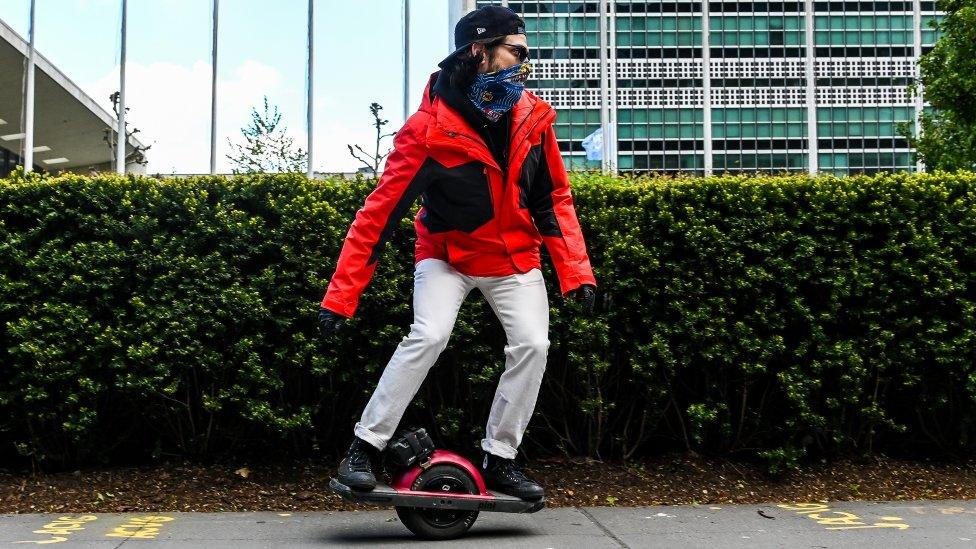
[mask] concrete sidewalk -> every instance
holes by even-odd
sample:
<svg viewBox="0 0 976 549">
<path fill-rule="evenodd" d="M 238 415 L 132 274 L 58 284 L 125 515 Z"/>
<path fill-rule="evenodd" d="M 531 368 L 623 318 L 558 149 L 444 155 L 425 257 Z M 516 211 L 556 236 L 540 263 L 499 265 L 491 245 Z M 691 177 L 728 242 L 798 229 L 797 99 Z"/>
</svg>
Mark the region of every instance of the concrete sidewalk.
<svg viewBox="0 0 976 549">
<path fill-rule="evenodd" d="M 739 548 L 861 547 L 906 548 L 976 547 L 976 501 L 929 501 L 921 502 L 840 502 L 827 504 L 798 502 L 780 504 L 557 508 L 526 515 L 482 512 L 465 538 L 445 543 L 450 547 L 615 548 L 684 547 Z M 58 547 L 150 547 L 235 548 L 347 546 L 396 547 L 405 544 L 430 544 L 417 539 L 399 522 L 393 509 L 361 512 L 155 513 L 39 515 L 0 515 L 0 546 L 25 546 L 54 544 Z"/>
</svg>

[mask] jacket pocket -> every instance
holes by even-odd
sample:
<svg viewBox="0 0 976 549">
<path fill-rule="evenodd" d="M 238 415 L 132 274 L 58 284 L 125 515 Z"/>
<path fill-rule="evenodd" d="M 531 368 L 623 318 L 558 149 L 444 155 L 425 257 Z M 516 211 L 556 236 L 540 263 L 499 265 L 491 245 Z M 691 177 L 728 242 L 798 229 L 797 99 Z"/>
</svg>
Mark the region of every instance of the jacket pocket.
<svg viewBox="0 0 976 549">
<path fill-rule="evenodd" d="M 455 230 L 470 233 L 485 224 L 494 217 L 494 211 L 489 180 L 482 163 L 475 161 L 448 168 L 434 161 L 430 175 L 431 183 L 423 195 L 423 201 L 426 212 L 421 219 L 430 232 L 434 233 Z"/>
</svg>

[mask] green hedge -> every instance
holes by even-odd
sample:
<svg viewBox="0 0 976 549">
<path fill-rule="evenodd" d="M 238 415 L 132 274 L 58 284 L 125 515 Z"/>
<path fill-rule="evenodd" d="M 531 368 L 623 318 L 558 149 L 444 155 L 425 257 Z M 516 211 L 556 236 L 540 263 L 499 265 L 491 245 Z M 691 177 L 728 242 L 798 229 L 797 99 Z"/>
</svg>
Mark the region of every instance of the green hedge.
<svg viewBox="0 0 976 549">
<path fill-rule="evenodd" d="M 593 175 L 574 175 L 574 197 L 601 291 L 598 316 L 587 318 L 560 297 L 549 262 L 545 260 L 552 310 L 550 359 L 539 403 L 522 447 L 532 455 L 560 453 L 619 459 L 676 449 L 767 460 L 771 468 L 795 465 L 801 457 L 884 451 L 951 455 L 976 449 L 976 175 L 936 173 L 850 177 L 721 177 L 689 179 L 615 179 Z M 385 364 L 411 322 L 413 235 L 411 218 L 406 218 L 388 246 L 357 315 L 331 344 L 318 338 L 314 319 L 348 225 L 375 181 L 309 181 L 295 174 L 181 179 L 17 175 L 0 186 L 0 462 L 24 459 L 62 465 L 101 461 L 142 461 L 161 456 L 261 452 L 265 455 L 335 455 L 348 443 L 352 428 Z M 497 378 L 504 366 L 504 333 L 477 292 L 463 307 L 453 338 L 404 420 L 434 428 L 441 443 L 467 452 L 480 440 Z"/>
</svg>

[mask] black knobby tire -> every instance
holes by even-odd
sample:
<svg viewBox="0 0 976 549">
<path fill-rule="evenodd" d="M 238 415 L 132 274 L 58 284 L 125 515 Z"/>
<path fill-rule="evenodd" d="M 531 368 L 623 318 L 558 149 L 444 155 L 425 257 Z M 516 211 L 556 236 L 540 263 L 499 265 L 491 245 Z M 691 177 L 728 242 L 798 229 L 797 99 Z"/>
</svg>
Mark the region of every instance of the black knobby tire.
<svg viewBox="0 0 976 549">
<path fill-rule="evenodd" d="M 425 509 L 409 507 L 395 507 L 398 516 L 403 524 L 417 536 L 426 539 L 452 539 L 462 536 L 472 525 L 478 516 L 478 511 Z M 454 465 L 436 465 L 422 472 L 412 484 L 410 489 L 435 492 L 479 494 L 476 484 L 466 471 Z"/>
</svg>

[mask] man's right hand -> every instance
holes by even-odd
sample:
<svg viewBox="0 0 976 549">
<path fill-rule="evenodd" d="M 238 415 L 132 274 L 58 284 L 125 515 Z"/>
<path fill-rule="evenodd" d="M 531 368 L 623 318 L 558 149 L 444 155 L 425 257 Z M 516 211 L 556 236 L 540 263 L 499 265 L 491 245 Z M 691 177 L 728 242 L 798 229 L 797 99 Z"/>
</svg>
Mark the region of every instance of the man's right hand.
<svg viewBox="0 0 976 549">
<path fill-rule="evenodd" d="M 324 337 L 330 337 L 340 329 L 346 318 L 323 307 L 321 307 L 318 317 L 319 328 Z"/>
</svg>

